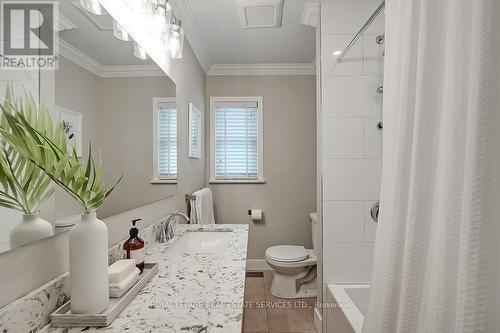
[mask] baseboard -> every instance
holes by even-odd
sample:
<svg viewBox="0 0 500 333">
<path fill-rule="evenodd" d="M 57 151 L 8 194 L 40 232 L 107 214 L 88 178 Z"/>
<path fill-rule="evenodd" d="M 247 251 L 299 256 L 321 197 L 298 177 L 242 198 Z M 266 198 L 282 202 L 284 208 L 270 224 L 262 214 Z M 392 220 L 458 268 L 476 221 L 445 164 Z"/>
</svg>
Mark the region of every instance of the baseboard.
<svg viewBox="0 0 500 333">
<path fill-rule="evenodd" d="M 317 308 L 315 308 L 314 311 L 314 325 L 318 333 L 322 333 L 322 316 L 320 310 Z"/>
<path fill-rule="evenodd" d="M 257 271 L 272 270 L 272 269 L 267 263 L 265 259 L 247 259 L 246 270 L 249 271 Z"/>
</svg>

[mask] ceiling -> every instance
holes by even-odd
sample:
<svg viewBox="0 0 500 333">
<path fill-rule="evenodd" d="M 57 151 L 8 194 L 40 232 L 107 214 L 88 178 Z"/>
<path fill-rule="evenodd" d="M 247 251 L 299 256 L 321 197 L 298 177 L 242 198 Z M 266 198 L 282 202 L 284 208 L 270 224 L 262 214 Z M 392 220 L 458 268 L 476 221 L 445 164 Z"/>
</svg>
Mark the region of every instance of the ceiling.
<svg viewBox="0 0 500 333">
<path fill-rule="evenodd" d="M 79 1 L 70 0 L 72 1 L 59 1 L 59 7 L 60 13 L 77 28 L 60 31 L 58 36 L 64 41 L 96 61 L 101 65 L 106 66 L 150 65 L 156 65 L 151 59 L 143 60 L 136 58 L 133 54 L 133 47 L 132 42 L 127 42 L 119 40 L 113 36 L 112 27 L 112 19 L 110 15 L 100 16 L 96 16 L 85 11 L 79 7 Z M 93 20 L 98 19 L 99 27 Z"/>
<path fill-rule="evenodd" d="M 303 13 L 305 4 L 317 1 L 312 0 L 284 0 L 282 26 L 277 28 L 258 28 L 244 29 L 240 21 L 238 0 L 183 0 L 192 17 L 196 34 L 209 59 L 210 64 L 263 64 L 312 63 L 315 56 L 315 32 L 313 28 L 302 25 L 300 21 Z"/>
</svg>

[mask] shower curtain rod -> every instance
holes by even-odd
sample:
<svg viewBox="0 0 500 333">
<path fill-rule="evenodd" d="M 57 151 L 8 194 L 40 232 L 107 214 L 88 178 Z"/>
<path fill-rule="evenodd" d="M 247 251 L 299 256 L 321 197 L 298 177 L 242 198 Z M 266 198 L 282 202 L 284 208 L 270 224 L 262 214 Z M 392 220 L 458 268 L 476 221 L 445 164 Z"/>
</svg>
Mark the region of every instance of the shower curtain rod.
<svg viewBox="0 0 500 333">
<path fill-rule="evenodd" d="M 346 55 L 362 35 L 365 31 L 377 17 L 380 13 L 385 7 L 385 0 L 377 7 L 377 8 L 374 12 L 355 36 L 347 46 L 338 57 L 336 61 L 337 63 L 341 63 Z"/>
</svg>

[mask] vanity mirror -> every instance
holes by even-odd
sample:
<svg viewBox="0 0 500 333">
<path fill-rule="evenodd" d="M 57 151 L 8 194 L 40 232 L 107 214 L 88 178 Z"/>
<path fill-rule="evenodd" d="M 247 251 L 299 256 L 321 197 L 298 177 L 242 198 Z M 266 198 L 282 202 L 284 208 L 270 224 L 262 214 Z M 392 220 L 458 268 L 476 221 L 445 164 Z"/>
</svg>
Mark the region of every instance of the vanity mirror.
<svg viewBox="0 0 500 333">
<path fill-rule="evenodd" d="M 91 141 L 94 157 L 102 161 L 105 179 L 110 181 L 123 175 L 123 179 L 97 212 L 98 218 L 103 219 L 148 203 L 162 199 L 176 194 L 177 170 L 177 124 L 176 85 L 147 55 L 117 23 L 104 11 L 102 15 L 96 15 L 83 8 L 79 0 L 59 1 L 59 50 L 58 69 L 54 71 L 18 71 L 0 71 L 0 95 L 4 95 L 7 85 L 11 83 L 16 96 L 23 96 L 25 91 L 32 93 L 36 101 L 46 104 L 53 119 L 62 121 L 67 139 L 74 145 L 78 155 L 86 159 Z M 63 190 L 56 188 L 54 193 L 40 209 L 41 217 L 52 224 L 54 233 L 69 230 L 79 218 L 81 207 Z M 22 220 L 22 214 L 6 208 L 0 208 L 0 252 L 12 249 L 9 239 L 11 232 Z"/>
<path fill-rule="evenodd" d="M 98 211 L 98 215 L 101 219 L 174 194 L 176 190 L 177 162 L 177 111 L 175 102 L 176 86 L 139 47 L 116 23 L 110 15 L 95 15 L 83 9 L 78 1 L 60 2 L 60 13 L 77 27 L 60 31 L 60 55 L 59 69 L 55 75 L 55 105 L 82 114 L 83 130 L 81 134 L 84 142 L 91 141 L 99 148 L 105 171 L 109 175 L 124 175 L 122 182 L 113 194 Z M 74 209 L 62 192 L 56 195 L 56 219 L 74 214 Z M 83 144 L 84 156 L 87 145 Z"/>
</svg>

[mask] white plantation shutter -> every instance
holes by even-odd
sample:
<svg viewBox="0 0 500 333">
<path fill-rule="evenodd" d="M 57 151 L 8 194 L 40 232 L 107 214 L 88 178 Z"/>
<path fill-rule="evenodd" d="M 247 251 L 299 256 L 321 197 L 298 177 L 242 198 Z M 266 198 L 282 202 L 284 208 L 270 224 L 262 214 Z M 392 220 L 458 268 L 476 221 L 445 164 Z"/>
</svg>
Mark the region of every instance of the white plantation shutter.
<svg viewBox="0 0 500 333">
<path fill-rule="evenodd" d="M 259 178 L 260 149 L 259 144 L 259 115 L 257 102 L 222 102 L 215 104 L 214 125 L 214 132 L 215 158 L 214 173 L 215 179 L 233 179 L 256 180 Z"/>
<path fill-rule="evenodd" d="M 175 179 L 177 176 L 177 111 L 175 107 L 167 104 L 161 103 L 158 110 L 157 117 L 158 135 L 157 139 L 158 145 L 158 179 Z"/>
</svg>

